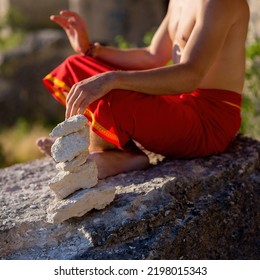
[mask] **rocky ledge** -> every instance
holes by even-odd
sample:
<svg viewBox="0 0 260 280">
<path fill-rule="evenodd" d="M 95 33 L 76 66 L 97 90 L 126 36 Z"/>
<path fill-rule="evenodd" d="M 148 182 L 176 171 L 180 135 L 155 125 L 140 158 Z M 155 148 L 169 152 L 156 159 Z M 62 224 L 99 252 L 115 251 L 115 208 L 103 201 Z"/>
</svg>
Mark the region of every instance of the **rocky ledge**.
<svg viewBox="0 0 260 280">
<path fill-rule="evenodd" d="M 0 259 L 7 259 L 259 259 L 259 233 L 260 219 L 259 215 L 260 177 L 259 161 L 260 143 L 247 137 L 237 137 L 224 154 L 205 158 L 198 158 L 190 160 L 162 160 L 147 170 L 123 174 L 103 180 L 102 184 L 114 185 L 116 189 L 116 199 L 103 210 L 93 210 L 80 218 L 72 218 L 67 221 L 57 225 L 46 223 L 46 211 L 54 196 L 48 186 L 48 181 L 57 173 L 53 161 L 48 158 L 14 166 L 0 170 Z"/>
</svg>

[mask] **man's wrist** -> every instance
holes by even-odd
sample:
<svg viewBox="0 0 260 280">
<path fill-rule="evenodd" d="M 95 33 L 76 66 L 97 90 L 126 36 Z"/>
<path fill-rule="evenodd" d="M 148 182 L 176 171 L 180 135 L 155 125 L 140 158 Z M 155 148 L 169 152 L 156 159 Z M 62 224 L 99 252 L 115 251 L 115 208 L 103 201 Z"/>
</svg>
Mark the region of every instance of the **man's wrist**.
<svg viewBox="0 0 260 280">
<path fill-rule="evenodd" d="M 110 71 L 106 73 L 107 77 L 107 82 L 109 87 L 109 91 L 113 90 L 114 89 L 119 89 L 120 87 L 119 88 L 118 77 L 118 71 Z"/>
<path fill-rule="evenodd" d="M 85 53 L 86 56 L 91 56 L 89 57 L 95 58 L 97 57 L 101 46 L 100 43 L 96 42 L 93 44 L 91 43 Z"/>
<path fill-rule="evenodd" d="M 114 71 L 110 72 L 112 76 L 112 80 L 113 86 L 114 88 L 119 89 L 130 90 L 130 88 L 128 88 L 127 84 L 128 76 L 128 72 L 130 71 L 116 70 L 118 71 Z"/>
</svg>

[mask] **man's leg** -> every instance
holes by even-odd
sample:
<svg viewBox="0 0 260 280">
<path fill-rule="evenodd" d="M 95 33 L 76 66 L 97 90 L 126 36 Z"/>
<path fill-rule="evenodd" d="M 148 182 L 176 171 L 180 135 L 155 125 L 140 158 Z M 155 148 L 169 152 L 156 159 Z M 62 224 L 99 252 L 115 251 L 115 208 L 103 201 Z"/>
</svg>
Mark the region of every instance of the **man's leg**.
<svg viewBox="0 0 260 280">
<path fill-rule="evenodd" d="M 107 177 L 116 175 L 122 173 L 137 170 L 141 170 L 149 167 L 149 160 L 147 156 L 139 149 L 136 146 L 133 142 L 129 143 L 129 152 L 124 151 L 120 150 L 115 146 L 107 142 L 90 130 L 90 145 L 89 149 L 90 153 L 90 158 L 94 160 L 97 166 L 99 180 Z"/>
<path fill-rule="evenodd" d="M 136 170 L 146 169 L 149 165 L 149 160 L 147 156 L 139 149 L 136 146 L 133 142 L 129 143 L 129 152 L 127 152 L 120 150 L 114 145 L 107 142 L 90 130 L 90 145 L 89 150 L 90 154 L 90 158 L 94 160 L 97 166 L 99 179 L 101 179 L 121 173 Z M 51 156 L 51 147 L 55 139 L 44 137 L 37 140 L 36 144 L 41 151 L 47 155 Z"/>
</svg>

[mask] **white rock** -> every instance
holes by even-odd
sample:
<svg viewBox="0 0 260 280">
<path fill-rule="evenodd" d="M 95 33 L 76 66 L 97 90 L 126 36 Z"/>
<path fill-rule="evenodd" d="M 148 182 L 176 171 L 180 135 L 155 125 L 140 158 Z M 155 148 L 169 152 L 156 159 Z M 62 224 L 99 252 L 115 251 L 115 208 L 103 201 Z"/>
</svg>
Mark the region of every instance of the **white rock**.
<svg viewBox="0 0 260 280">
<path fill-rule="evenodd" d="M 89 144 L 89 128 L 85 128 L 81 130 L 62 137 L 57 138 L 51 148 L 51 152 L 53 159 L 57 162 L 63 162 L 70 161 L 77 156 L 83 152 L 87 151 Z"/>
<path fill-rule="evenodd" d="M 54 137 L 53 138 L 65 136 L 71 133 L 76 132 L 84 128 L 86 125 L 88 121 L 86 117 L 83 115 L 74 115 L 56 126 L 52 131 L 50 134 L 50 137 Z"/>
<path fill-rule="evenodd" d="M 83 152 L 70 161 L 60 162 L 56 164 L 56 169 L 60 171 L 78 172 L 78 168 L 79 167 L 84 164 L 87 160 L 89 153 L 88 151 L 85 151 Z"/>
<path fill-rule="evenodd" d="M 50 180 L 49 187 L 54 191 L 55 195 L 58 200 L 65 198 L 74 192 L 80 189 L 91 188 L 95 186 L 98 182 L 97 175 L 97 168 L 95 162 L 91 160 L 87 160 L 87 162 L 78 168 L 77 172 L 60 171 L 57 175 Z"/>
<path fill-rule="evenodd" d="M 51 223 L 56 224 L 60 223 L 72 217 L 80 217 L 89 211 L 93 209 L 99 210 L 104 208 L 114 200 L 115 196 L 115 190 L 116 190 L 115 186 L 104 185 L 102 186 L 97 186 L 94 188 L 82 190 L 78 191 L 68 198 L 60 201 L 55 202 L 55 201 L 51 204 L 47 210 L 47 222 Z"/>
</svg>

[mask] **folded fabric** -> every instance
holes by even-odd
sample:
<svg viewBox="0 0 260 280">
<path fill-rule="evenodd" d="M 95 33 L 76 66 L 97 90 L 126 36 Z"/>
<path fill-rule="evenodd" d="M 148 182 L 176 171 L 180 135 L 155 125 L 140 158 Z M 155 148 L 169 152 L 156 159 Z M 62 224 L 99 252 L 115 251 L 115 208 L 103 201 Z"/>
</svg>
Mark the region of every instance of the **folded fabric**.
<svg viewBox="0 0 260 280">
<path fill-rule="evenodd" d="M 91 129 L 104 139 L 122 149 L 127 149 L 127 143 L 131 140 L 135 140 L 149 151 L 176 158 L 186 158 L 209 155 L 223 152 L 239 130 L 241 123 L 241 104 L 242 98 L 241 94 L 231 91 L 215 89 L 198 89 L 191 93 L 172 95 L 150 95 L 137 92 L 121 90 L 113 90 L 102 98 L 92 103 L 86 110 L 84 114 L 89 120 Z M 66 95 L 75 83 L 99 73 L 110 71 L 116 69 L 88 56 L 74 55 L 69 57 L 42 80 L 44 84 L 58 101 L 66 106 Z"/>
</svg>

